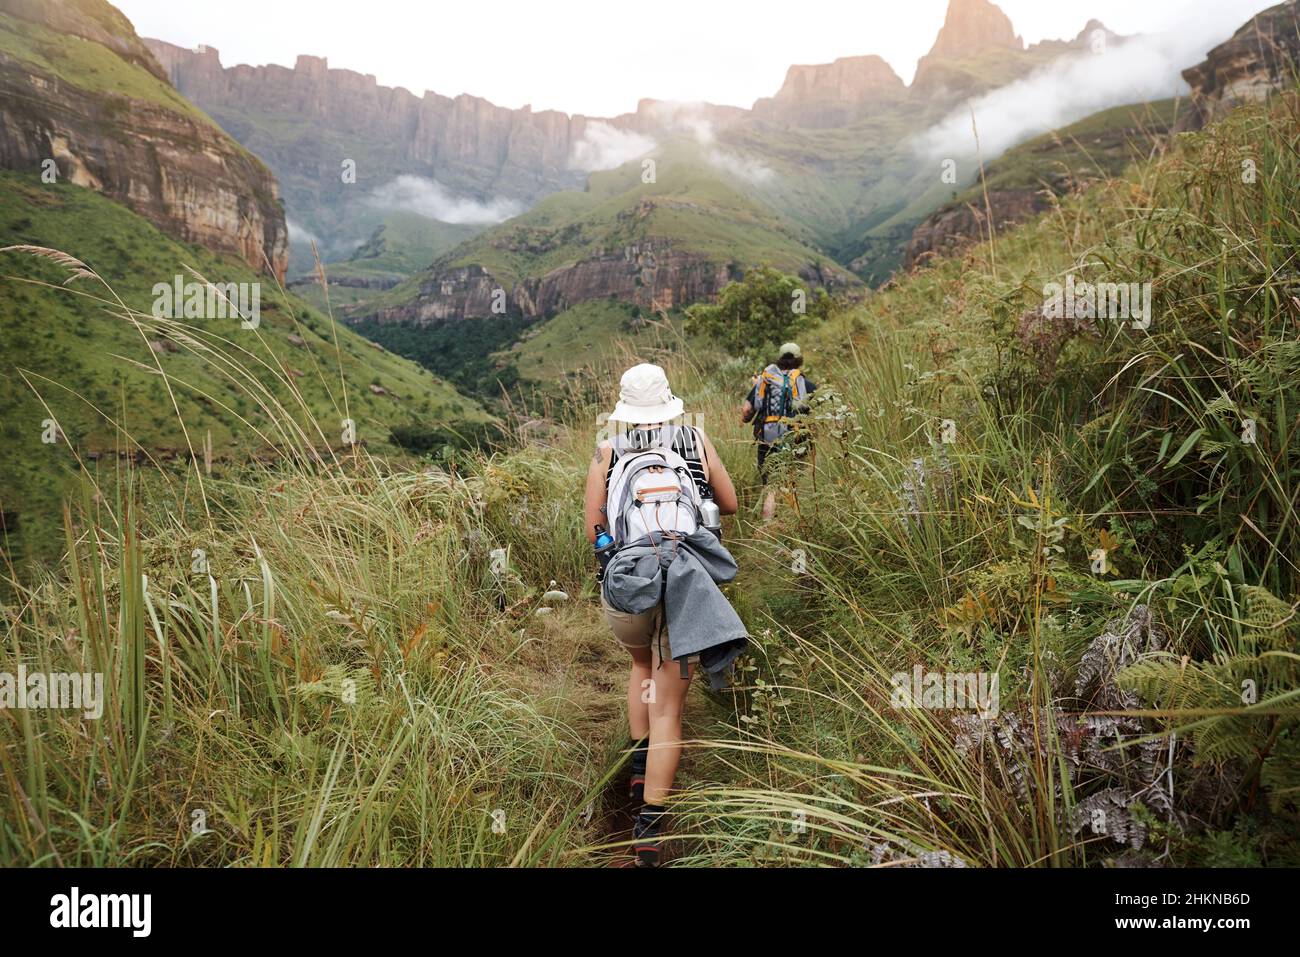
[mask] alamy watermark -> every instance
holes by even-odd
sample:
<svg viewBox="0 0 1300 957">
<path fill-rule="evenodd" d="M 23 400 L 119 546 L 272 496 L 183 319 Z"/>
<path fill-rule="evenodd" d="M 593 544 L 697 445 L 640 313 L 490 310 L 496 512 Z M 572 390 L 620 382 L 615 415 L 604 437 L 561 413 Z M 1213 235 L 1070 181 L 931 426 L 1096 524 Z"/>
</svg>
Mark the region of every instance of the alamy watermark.
<svg viewBox="0 0 1300 957">
<path fill-rule="evenodd" d="M 97 720 L 102 717 L 104 706 L 103 673 L 28 673 L 25 665 L 19 664 L 17 675 L 0 671 L 0 708 L 71 710 L 79 710 L 87 720 Z"/>
<path fill-rule="evenodd" d="M 1152 315 L 1152 283 L 1122 283 L 1104 282 L 1095 284 L 1076 280 L 1073 274 L 1068 274 L 1064 285 L 1054 282 L 1047 283 L 1043 288 L 1044 304 L 1042 313 L 1045 318 L 1104 319 L 1129 322 L 1131 328 L 1144 331 L 1150 327 Z"/>
<path fill-rule="evenodd" d="M 160 282 L 153 286 L 152 314 L 155 318 L 216 320 L 238 318 L 242 329 L 257 329 L 260 323 L 261 282 L 219 283 L 187 281 L 178 273 L 172 283 Z"/>
<path fill-rule="evenodd" d="M 969 710 L 977 712 L 982 719 L 997 718 L 1000 706 L 999 674 L 995 672 L 928 672 L 918 663 L 911 672 L 897 672 L 892 675 L 890 681 L 892 688 L 890 700 L 891 707 L 898 709 L 951 710 Z"/>
<path fill-rule="evenodd" d="M 56 894 L 50 899 L 51 912 L 49 920 L 50 927 L 58 929 L 95 928 L 119 928 L 132 930 L 132 937 L 141 938 L 150 936 L 152 895 L 147 893 L 109 894 L 82 893 L 79 887 L 73 886 L 68 894 Z"/>
</svg>

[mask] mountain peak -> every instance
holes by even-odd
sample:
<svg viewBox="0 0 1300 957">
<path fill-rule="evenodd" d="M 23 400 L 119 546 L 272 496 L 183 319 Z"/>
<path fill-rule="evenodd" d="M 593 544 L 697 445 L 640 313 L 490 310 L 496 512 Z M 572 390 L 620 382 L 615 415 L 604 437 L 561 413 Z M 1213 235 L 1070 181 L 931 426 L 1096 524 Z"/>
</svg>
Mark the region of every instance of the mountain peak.
<svg viewBox="0 0 1300 957">
<path fill-rule="evenodd" d="M 935 44 L 923 60 L 950 59 L 972 56 L 990 49 L 1022 50 L 1024 46 L 1022 39 L 1016 34 L 1011 21 L 1000 8 L 988 0 L 950 0 L 945 21 L 936 38 Z"/>
<path fill-rule="evenodd" d="M 799 126 L 818 127 L 843 125 L 861 116 L 876 104 L 898 99 L 905 93 L 905 85 L 885 60 L 875 55 L 838 58 L 830 64 L 796 65 L 789 67 L 784 83 L 775 96 L 758 100 L 753 107 L 755 113 L 767 119 Z"/>
<path fill-rule="evenodd" d="M 881 92 L 901 92 L 903 84 L 888 63 L 876 55 L 842 57 L 829 64 L 793 65 L 789 67 L 785 80 L 775 99 L 781 101 L 826 98 L 854 102 L 875 98 Z"/>
</svg>

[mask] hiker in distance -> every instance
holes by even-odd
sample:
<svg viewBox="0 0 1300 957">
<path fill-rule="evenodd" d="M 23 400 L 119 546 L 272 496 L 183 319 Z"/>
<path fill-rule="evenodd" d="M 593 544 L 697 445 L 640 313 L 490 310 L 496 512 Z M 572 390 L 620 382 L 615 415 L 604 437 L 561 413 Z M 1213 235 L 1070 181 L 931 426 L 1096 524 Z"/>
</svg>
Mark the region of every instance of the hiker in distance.
<svg viewBox="0 0 1300 957">
<path fill-rule="evenodd" d="M 642 804 L 632 831 L 637 866 L 657 866 L 660 858 L 662 818 L 680 758 L 684 699 L 696 668 L 702 669 L 716 688 L 724 685 L 732 663 L 748 642 L 745 627 L 717 585 L 735 577 L 737 564 L 721 543 L 720 515 L 736 513 L 738 505 L 734 484 L 708 436 L 699 428 L 683 424 L 684 402 L 672 394 L 664 369 L 650 363 L 631 367 L 621 378 L 620 398 L 609 418 L 614 435 L 599 444 L 586 477 L 585 525 L 598 559 L 603 611 L 617 641 L 629 651 L 632 660 L 627 689 L 628 721 L 632 751 L 629 795 Z"/>
<path fill-rule="evenodd" d="M 794 418 L 808 411 L 807 399 L 818 387 L 802 375 L 803 354 L 797 343 L 787 342 L 780 347 L 777 360 L 767 366 L 755 376 L 750 391 L 741 408 L 742 423 L 752 422 L 757 449 L 757 461 L 760 483 L 767 485 L 766 460 L 771 453 L 778 450 L 791 429 Z M 762 517 L 765 522 L 773 519 L 776 502 L 776 489 L 767 489 L 763 504 Z"/>
</svg>

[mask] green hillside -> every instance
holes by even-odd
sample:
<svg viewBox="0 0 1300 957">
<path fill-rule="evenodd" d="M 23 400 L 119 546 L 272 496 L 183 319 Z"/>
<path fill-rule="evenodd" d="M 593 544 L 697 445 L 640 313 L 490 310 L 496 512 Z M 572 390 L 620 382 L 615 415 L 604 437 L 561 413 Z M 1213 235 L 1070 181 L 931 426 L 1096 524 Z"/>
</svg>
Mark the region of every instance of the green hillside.
<svg viewBox="0 0 1300 957">
<path fill-rule="evenodd" d="M 988 190 L 1051 188 L 1061 193 L 1066 187 L 1118 175 L 1132 162 L 1149 156 L 1153 148 L 1168 135 L 1187 106 L 1186 100 L 1169 99 L 1152 103 L 1130 104 L 1101 111 L 1077 122 L 1029 140 L 1010 149 L 986 166 L 985 179 Z M 956 197 L 954 205 L 980 201 L 983 187 L 977 182 Z"/>
<path fill-rule="evenodd" d="M 329 273 L 333 276 L 390 275 L 404 277 L 426 267 L 432 261 L 464 241 L 484 230 L 485 226 L 447 223 L 430 219 L 417 213 L 402 211 L 387 211 L 368 240 L 345 261 L 334 264 Z"/>
<path fill-rule="evenodd" d="M 413 212 L 392 210 L 358 217 L 358 226 L 378 220 L 369 238 L 345 260 L 323 263 L 331 286 L 329 301 L 334 308 L 349 306 L 374 298 L 377 294 L 426 267 L 435 259 L 486 228 L 482 225 L 454 224 L 437 221 Z M 291 282 L 295 292 L 313 306 L 324 310 L 325 298 L 314 275 L 307 275 Z M 302 264 L 301 250 L 294 249 L 292 264 Z M 311 251 L 307 246 L 307 260 Z"/>
<path fill-rule="evenodd" d="M 219 463 L 271 445 L 288 444 L 289 436 L 258 433 L 268 418 L 240 380 L 251 374 L 305 426 L 313 417 L 322 424 L 314 443 L 339 447 L 343 417 L 355 420 L 358 440 L 374 448 L 392 448 L 391 427 L 474 429 L 490 420 L 484 409 L 426 371 L 341 327 L 239 262 L 170 239 L 124 207 L 78 186 L 41 184 L 36 176 L 0 172 L 0 245 L 44 246 L 72 254 L 98 273 L 141 323 L 137 328 L 99 282 L 84 277 L 68 283 L 69 269 L 22 251 L 0 254 L 0 409 L 7 451 L 0 475 L 0 495 L 5 513 L 20 513 L 20 550 L 40 552 L 51 542 L 51 521 L 76 469 L 76 456 L 112 459 L 118 450 L 140 447 L 162 457 L 188 454 L 182 420 L 196 449 L 208 435 Z M 192 280 L 186 265 L 214 282 L 261 283 L 259 327 L 242 330 L 236 318 L 171 322 L 151 318 L 155 284 Z M 69 443 L 42 443 L 42 422 L 55 418 Z M 221 370 L 209 350 L 244 368 Z"/>
<path fill-rule="evenodd" d="M 427 271 L 366 304 L 367 309 L 401 305 L 419 295 L 421 283 L 442 269 L 478 264 L 507 287 L 581 261 L 617 253 L 628 246 L 652 241 L 668 248 L 741 269 L 763 263 L 793 274 L 816 267 L 842 286 L 857 284 L 853 276 L 807 243 L 754 195 L 762 195 L 761 185 L 748 192 L 706 162 L 698 145 L 678 140 L 656 154 L 655 182 L 643 182 L 641 163 L 635 161 L 617 169 L 593 174 L 586 190 L 551 194 L 525 213 L 480 234 L 438 259 Z"/>
<path fill-rule="evenodd" d="M 541 201 L 533 209 L 462 245 L 439 264 L 452 266 L 479 263 L 495 275 L 513 282 L 644 240 L 661 240 L 673 248 L 707 257 L 712 261 L 742 265 L 767 264 L 793 273 L 811 264 L 820 264 L 847 283 L 852 278 L 809 245 L 762 203 L 762 185 L 747 189 L 708 164 L 696 145 L 676 140 L 656 155 L 655 182 L 643 182 L 641 163 L 633 162 L 614 170 L 592 174 L 586 191 L 557 193 Z"/>
<path fill-rule="evenodd" d="M 47 28 L 41 24 L 0 13 L 0 53 L 31 64 L 82 90 L 118 95 L 152 104 L 210 122 L 205 114 L 182 96 L 172 87 L 136 64 L 129 62 L 105 46 Z M 113 7 L 104 4 L 91 6 L 90 13 L 117 12 Z"/>
<path fill-rule="evenodd" d="M 655 154 L 654 182 L 644 182 L 639 161 L 590 176 L 586 191 L 554 193 L 523 214 L 467 240 L 404 283 L 345 309 L 354 329 L 454 381 L 461 388 L 492 397 L 516 385 L 548 395 L 566 394 L 576 373 L 608 359 L 613 353 L 637 348 L 649 310 L 594 287 L 591 297 L 529 326 L 522 317 L 484 316 L 433 324 L 375 319 L 377 310 L 409 308 L 438 285 L 432 279 L 448 269 L 479 265 L 506 289 L 579 263 L 619 257 L 628 247 L 652 248 L 655 256 L 686 255 L 722 269 L 734 280 L 754 266 L 769 265 L 787 274 L 817 275 L 840 291 L 858 286 L 857 278 L 805 241 L 804 235 L 763 204 L 764 184 L 747 189 L 713 165 L 698 144 L 677 140 Z"/>
</svg>

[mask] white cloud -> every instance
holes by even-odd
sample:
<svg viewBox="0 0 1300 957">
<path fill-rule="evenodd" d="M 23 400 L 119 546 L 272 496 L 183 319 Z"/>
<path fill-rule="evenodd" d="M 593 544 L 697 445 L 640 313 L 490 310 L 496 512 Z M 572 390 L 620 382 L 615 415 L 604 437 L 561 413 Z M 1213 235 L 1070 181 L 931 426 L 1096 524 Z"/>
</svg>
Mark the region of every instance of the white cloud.
<svg viewBox="0 0 1300 957">
<path fill-rule="evenodd" d="M 991 160 L 1007 149 L 1034 136 L 1064 126 L 1105 108 L 1168 98 L 1188 91 L 1180 71 L 1203 60 L 1206 50 L 1226 39 L 1241 24 L 1237 13 L 1209 10 L 1185 21 L 1178 32 L 1146 35 L 1107 45 L 1103 53 L 1083 52 L 1066 56 L 1024 78 L 972 100 L 917 137 L 913 144 L 919 154 L 930 158 L 970 156 L 976 151 L 971 115 L 973 109 L 984 159 Z"/>
<path fill-rule="evenodd" d="M 296 245 L 300 244 L 306 246 L 315 241 L 318 246 L 322 245 L 321 240 L 312 232 L 294 220 L 286 217 L 286 224 L 290 243 Z"/>
<path fill-rule="evenodd" d="M 654 104 L 650 114 L 668 129 L 685 132 L 691 135 L 702 149 L 702 155 L 708 164 L 754 185 L 762 184 L 772 179 L 775 174 L 773 170 L 758 160 L 721 147 L 717 143 L 716 135 L 712 122 L 703 114 L 703 105 L 696 103 L 662 102 Z"/>
<path fill-rule="evenodd" d="M 522 212 L 524 207 L 512 200 L 496 199 L 485 203 L 455 195 L 435 180 L 411 175 L 401 175 L 377 188 L 365 198 L 365 203 L 375 209 L 408 211 L 431 219 L 454 224 L 488 224 L 500 222 Z"/>
<path fill-rule="evenodd" d="M 593 121 L 586 125 L 582 138 L 573 144 L 569 161 L 570 168 L 587 172 L 614 169 L 630 161 L 642 158 L 654 150 L 657 144 L 654 139 L 634 132 L 619 129 L 605 122 Z"/>
</svg>

